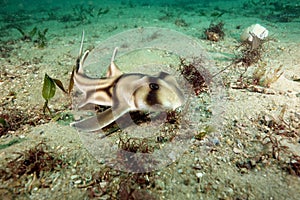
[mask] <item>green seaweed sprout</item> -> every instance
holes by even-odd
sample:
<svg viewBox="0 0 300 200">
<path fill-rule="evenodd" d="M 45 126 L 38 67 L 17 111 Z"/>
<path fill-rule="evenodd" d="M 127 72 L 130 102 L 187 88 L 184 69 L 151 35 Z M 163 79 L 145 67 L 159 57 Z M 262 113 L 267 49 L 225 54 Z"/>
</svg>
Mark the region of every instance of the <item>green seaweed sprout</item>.
<svg viewBox="0 0 300 200">
<path fill-rule="evenodd" d="M 4 144 L 0 144 L 0 150 L 7 148 L 15 144 L 22 142 L 24 139 L 14 139 L 10 141 L 9 142 Z"/>
<path fill-rule="evenodd" d="M 20 27 L 18 26 L 14 27 L 16 29 L 20 32 L 22 36 L 21 40 L 29 42 L 33 41 L 34 44 L 39 48 L 45 48 L 47 45 L 47 40 L 46 35 L 48 31 L 48 28 L 45 28 L 43 31 L 37 29 L 39 28 L 35 27 L 31 30 L 32 31 L 27 32 Z M 34 40 L 33 40 L 36 35 L 37 35 L 37 38 Z"/>
<path fill-rule="evenodd" d="M 199 130 L 198 131 L 194 137 L 195 139 L 199 140 L 203 140 L 206 136 L 207 135 L 214 132 L 215 130 L 215 128 L 214 127 L 209 125 L 206 125 Z"/>
<path fill-rule="evenodd" d="M 32 41 L 34 36 L 35 36 L 35 35 L 37 31 L 37 27 L 34 27 L 31 31 L 27 32 L 22 29 L 21 27 L 17 26 L 13 28 L 17 29 L 19 32 L 20 32 L 22 36 L 21 40 L 26 41 Z"/>
<path fill-rule="evenodd" d="M 73 12 L 70 14 L 66 14 L 61 17 L 59 21 L 63 22 L 67 22 L 76 21 L 80 23 L 78 24 L 87 24 L 91 23 L 90 18 L 91 18 L 95 17 L 94 10 L 95 10 L 93 6 L 91 5 L 88 6 L 88 7 L 84 5 L 75 5 L 72 10 Z"/>
<path fill-rule="evenodd" d="M 44 80 L 42 93 L 43 99 L 44 97 L 45 101 L 43 108 L 43 113 L 45 114 L 47 109 L 51 116 L 53 114 L 48 106 L 48 104 L 49 100 L 53 98 L 56 92 L 56 87 L 59 87 L 64 93 L 68 93 L 64 88 L 64 87 L 61 81 L 57 79 L 54 79 L 49 76 L 46 74 L 45 73 Z"/>
<path fill-rule="evenodd" d="M 69 97 L 74 86 L 74 74 L 76 69 L 78 69 L 80 63 L 81 51 L 77 59 L 76 60 L 76 64 L 73 68 L 70 78 L 68 88 L 68 90 L 65 89 L 61 81 L 57 79 L 52 78 L 46 73 L 45 72 L 43 87 L 42 91 L 42 95 L 45 100 L 45 102 L 43 108 L 43 113 L 45 114 L 47 110 L 50 114 L 52 117 L 52 113 L 48 105 L 49 100 L 53 98 L 56 92 L 56 87 L 60 88 L 64 93 L 69 95 Z M 61 114 L 54 117 L 54 120 L 57 121 L 62 120 L 64 121 L 73 120 L 73 116 L 71 116 L 71 114 L 66 113 L 68 114 Z"/>
<path fill-rule="evenodd" d="M 43 108 L 43 112 L 45 115 L 47 110 L 48 111 L 52 117 L 53 122 L 54 121 L 58 121 L 58 122 L 63 125 L 68 124 L 72 121 L 74 121 L 74 118 L 72 114 L 67 112 L 65 113 L 60 113 L 54 116 L 50 109 L 48 105 L 50 99 L 52 99 L 55 95 L 56 91 L 56 87 L 58 87 L 64 93 L 69 95 L 69 97 L 74 86 L 74 79 L 73 81 L 75 66 L 74 68 L 71 75 L 69 83 L 68 90 L 65 89 L 61 81 L 57 79 L 52 78 L 46 73 L 45 73 L 43 86 L 42 93 L 42 97 L 44 98 L 45 102 Z"/>
<path fill-rule="evenodd" d="M 0 122 L 1 126 L 5 128 L 8 127 L 8 124 L 4 118 L 0 118 Z"/>
<path fill-rule="evenodd" d="M 296 1 L 290 1 L 264 0 L 249 0 L 246 2 L 244 2 L 243 7 L 245 11 L 246 9 L 248 13 L 255 13 L 255 14 L 259 13 L 260 17 L 261 18 L 268 21 L 273 22 L 279 22 L 283 23 L 290 22 L 299 22 L 300 6 L 298 2 Z"/>
<path fill-rule="evenodd" d="M 45 48 L 47 46 L 47 42 L 46 33 L 48 32 L 48 28 L 46 28 L 42 31 L 38 30 L 37 32 L 37 36 L 38 36 L 36 40 L 34 41 L 37 47 L 40 48 Z"/>
<path fill-rule="evenodd" d="M 63 15 L 58 18 L 58 21 L 63 22 L 77 22 L 71 27 L 76 26 L 83 24 L 89 24 L 93 21 L 91 20 L 94 19 L 98 17 L 102 17 L 102 16 L 107 14 L 110 11 L 109 8 L 101 8 L 101 6 L 98 10 L 94 7 L 96 6 L 90 5 L 86 6 L 85 4 L 77 4 L 79 5 L 75 5 L 72 9 L 72 12 Z M 49 19 L 54 19 L 54 17 L 52 13 L 49 13 Z M 67 26 L 65 27 L 69 27 L 71 26 Z"/>
</svg>

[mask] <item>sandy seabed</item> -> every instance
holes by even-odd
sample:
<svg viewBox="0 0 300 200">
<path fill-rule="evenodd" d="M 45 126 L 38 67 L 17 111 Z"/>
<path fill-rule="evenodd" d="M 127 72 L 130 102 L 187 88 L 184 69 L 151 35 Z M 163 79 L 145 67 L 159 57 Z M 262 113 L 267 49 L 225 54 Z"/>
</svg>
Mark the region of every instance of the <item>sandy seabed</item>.
<svg viewBox="0 0 300 200">
<path fill-rule="evenodd" d="M 298 199 L 300 192 L 300 82 L 300 6 L 293 2 L 259 1 L 230 1 L 165 3 L 141 2 L 136 5 L 133 1 L 109 2 L 100 4 L 92 1 L 86 4 L 79 2 L 65 3 L 64 5 L 51 3 L 31 6 L 25 4 L 3 1 L 1 11 L 0 52 L 1 56 L 0 77 L 0 116 L 8 125 L 1 121 L 0 156 L 1 176 L 0 193 L 1 199 L 87 199 L 95 198 L 102 199 Z M 225 90 L 223 98 L 226 103 L 224 112 L 219 115 L 221 128 L 212 133 L 200 128 L 195 132 L 188 148 L 178 159 L 159 170 L 139 174 L 120 172 L 96 160 L 86 149 L 75 128 L 69 127 L 66 113 L 72 117 L 72 103 L 70 98 L 57 89 L 55 97 L 49 101 L 50 109 L 59 116 L 51 119 L 49 115 L 44 116 L 42 112 L 44 101 L 41 94 L 45 73 L 60 80 L 67 85 L 78 54 L 82 30 L 85 30 L 85 49 L 97 48 L 107 38 L 130 29 L 148 27 L 168 28 L 180 32 L 196 39 L 206 51 L 213 62 L 213 71 L 219 71 L 228 66 L 239 52 L 239 37 L 243 29 L 258 22 L 269 30 L 268 41 L 264 43 L 261 61 L 250 66 L 241 80 L 240 75 L 244 69 L 239 66 L 230 67 L 220 74 Z M 253 83 L 253 72 L 261 65 L 266 66 L 266 76 L 282 65 L 282 75 L 268 87 Z M 27 163 L 30 150 L 40 150 L 35 146 L 42 142 L 49 159 L 42 157 L 46 163 L 55 160 L 54 167 L 39 173 L 41 160 L 33 160 Z M 223 22 L 225 35 L 219 42 L 213 42 L 206 39 L 204 33 L 211 23 Z M 31 38 L 24 38 L 35 26 L 41 33 L 48 28 L 44 47 L 37 33 Z M 19 174 L 12 168 L 23 167 L 29 170 L 33 162 L 37 167 Z M 124 66 L 129 65 L 134 61 L 124 58 Z M 240 81 L 249 85 L 241 88 Z M 205 133 L 203 137 L 199 137 L 201 131 Z M 24 36 L 17 28 L 24 30 Z M 116 137 L 119 132 L 109 137 Z M 203 107 L 196 105 L 198 109 Z"/>
</svg>

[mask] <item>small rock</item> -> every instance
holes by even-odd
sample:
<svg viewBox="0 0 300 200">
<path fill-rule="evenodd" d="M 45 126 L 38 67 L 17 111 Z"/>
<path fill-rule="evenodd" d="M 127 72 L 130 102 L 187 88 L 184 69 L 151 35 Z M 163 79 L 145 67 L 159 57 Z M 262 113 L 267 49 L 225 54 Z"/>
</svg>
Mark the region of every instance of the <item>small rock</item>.
<svg viewBox="0 0 300 200">
<path fill-rule="evenodd" d="M 100 187 L 102 188 L 106 187 L 107 183 L 108 182 L 100 182 Z"/>
<path fill-rule="evenodd" d="M 25 135 L 20 135 L 19 137 L 20 139 L 24 139 L 25 137 Z"/>
<path fill-rule="evenodd" d="M 197 165 L 193 165 L 192 167 L 197 170 L 200 170 L 204 168 L 199 164 L 195 164 Z"/>
<path fill-rule="evenodd" d="M 220 142 L 218 138 L 213 138 L 212 140 L 213 144 L 217 146 L 220 145 Z"/>
<path fill-rule="evenodd" d="M 76 175 L 72 175 L 71 178 L 73 180 L 78 178 L 80 176 Z"/>
<path fill-rule="evenodd" d="M 83 182 L 81 180 L 77 180 L 73 183 L 75 184 L 79 184 Z"/>
<path fill-rule="evenodd" d="M 240 173 L 244 174 L 248 173 L 248 169 L 246 168 L 241 168 L 240 171 Z"/>
<path fill-rule="evenodd" d="M 250 159 L 250 164 L 252 168 L 256 166 L 256 161 L 252 159 L 251 161 Z"/>
<path fill-rule="evenodd" d="M 234 147 L 233 150 L 234 153 L 238 154 L 242 153 L 242 150 L 238 148 Z"/>
<path fill-rule="evenodd" d="M 196 173 L 196 177 L 198 178 L 202 178 L 204 174 L 205 173 L 198 172 L 200 173 Z"/>
<path fill-rule="evenodd" d="M 212 187 L 215 191 L 216 190 L 218 189 L 218 185 L 217 184 L 213 184 Z"/>
<path fill-rule="evenodd" d="M 234 192 L 235 191 L 231 188 L 228 188 L 227 191 L 229 194 L 233 194 Z"/>
<path fill-rule="evenodd" d="M 233 141 L 229 139 L 228 140 L 227 138 L 226 143 L 231 146 L 232 144 L 233 146 Z"/>
</svg>

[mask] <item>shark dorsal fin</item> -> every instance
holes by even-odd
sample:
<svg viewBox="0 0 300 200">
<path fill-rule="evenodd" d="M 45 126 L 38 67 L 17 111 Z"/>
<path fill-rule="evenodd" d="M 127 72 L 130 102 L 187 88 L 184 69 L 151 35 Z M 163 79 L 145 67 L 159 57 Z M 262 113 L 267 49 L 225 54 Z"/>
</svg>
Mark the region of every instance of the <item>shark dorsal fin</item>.
<svg viewBox="0 0 300 200">
<path fill-rule="evenodd" d="M 107 77 L 119 76 L 123 74 L 117 66 L 114 61 L 117 53 L 118 48 L 117 46 L 114 50 L 111 60 L 111 62 L 106 74 L 106 78 Z"/>
<path fill-rule="evenodd" d="M 83 29 L 81 40 L 80 48 L 79 50 L 79 54 L 76 61 L 76 67 L 75 69 L 77 73 L 83 73 L 81 74 L 85 73 L 83 71 L 83 66 L 84 62 L 87 57 L 89 53 L 89 50 L 85 51 L 83 55 L 82 54 L 83 50 L 84 36 L 84 31 Z"/>
</svg>

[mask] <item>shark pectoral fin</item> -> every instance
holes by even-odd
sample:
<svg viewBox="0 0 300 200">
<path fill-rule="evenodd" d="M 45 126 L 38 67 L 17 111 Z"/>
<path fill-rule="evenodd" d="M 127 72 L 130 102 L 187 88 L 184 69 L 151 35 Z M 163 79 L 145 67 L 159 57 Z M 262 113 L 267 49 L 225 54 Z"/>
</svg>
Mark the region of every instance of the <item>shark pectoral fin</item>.
<svg viewBox="0 0 300 200">
<path fill-rule="evenodd" d="M 120 117 L 125 113 L 128 112 L 126 109 L 118 110 L 114 110 L 114 111 L 110 108 L 92 117 L 85 119 L 84 120 L 72 123 L 71 126 L 76 127 L 78 130 L 88 132 L 98 131 L 99 130 L 110 124 L 116 120 Z"/>
<path fill-rule="evenodd" d="M 112 109 L 108 109 L 92 117 L 76 122 L 72 123 L 71 126 L 72 126 L 78 129 L 78 130 L 88 132 L 97 131 L 108 125 L 114 121 L 115 120 L 113 116 Z"/>
</svg>

